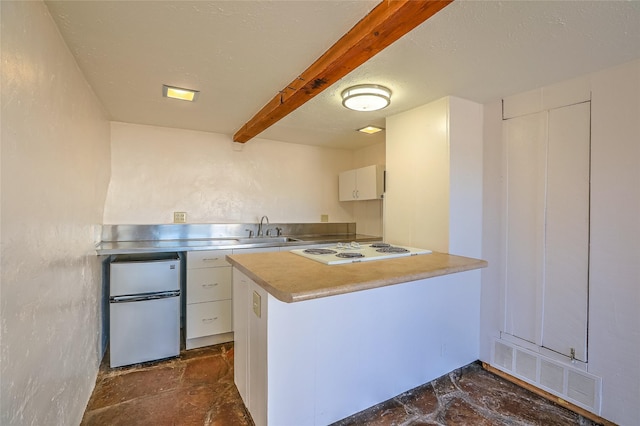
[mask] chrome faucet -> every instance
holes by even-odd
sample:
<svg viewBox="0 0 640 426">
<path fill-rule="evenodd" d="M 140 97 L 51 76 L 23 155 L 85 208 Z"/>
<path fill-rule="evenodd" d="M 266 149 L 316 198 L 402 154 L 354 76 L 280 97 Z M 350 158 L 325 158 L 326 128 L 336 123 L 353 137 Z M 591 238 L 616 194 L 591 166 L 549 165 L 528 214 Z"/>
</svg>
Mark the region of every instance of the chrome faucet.
<svg viewBox="0 0 640 426">
<path fill-rule="evenodd" d="M 266 223 L 268 227 L 269 223 L 269 220 L 267 216 L 265 215 L 264 217 L 263 215 L 258 226 L 258 230 L 257 235 L 258 237 L 263 236 L 263 228 L 262 230 L 263 224 L 263 222 L 266 218 Z"/>
</svg>

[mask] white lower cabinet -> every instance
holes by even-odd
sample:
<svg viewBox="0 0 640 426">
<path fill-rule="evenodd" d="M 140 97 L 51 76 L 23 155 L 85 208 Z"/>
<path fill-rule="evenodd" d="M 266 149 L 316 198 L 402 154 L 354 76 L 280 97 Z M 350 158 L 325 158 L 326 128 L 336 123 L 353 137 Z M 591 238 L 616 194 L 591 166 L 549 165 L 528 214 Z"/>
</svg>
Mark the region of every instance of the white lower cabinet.
<svg viewBox="0 0 640 426">
<path fill-rule="evenodd" d="M 194 269 L 188 271 L 189 277 L 189 288 L 187 294 L 187 304 L 195 303 L 218 300 L 223 300 L 232 299 L 231 269 L 230 265 L 225 267 Z"/>
<path fill-rule="evenodd" d="M 187 335 L 191 338 L 195 338 L 225 333 L 232 331 L 232 300 L 223 300 L 219 301 L 199 303 L 189 305 L 187 312 Z"/>
<path fill-rule="evenodd" d="M 231 254 L 232 250 L 214 250 L 210 251 L 196 251 L 187 253 L 186 302 L 186 350 L 225 342 L 233 341 L 232 297 L 231 266 L 226 262 L 226 255 Z"/>
<path fill-rule="evenodd" d="M 234 292 L 233 311 L 235 339 L 234 348 L 234 380 L 242 399 L 251 415 L 255 425 L 260 426 L 267 425 L 267 292 L 237 269 L 233 269 L 233 288 Z"/>
<path fill-rule="evenodd" d="M 186 303 L 186 349 L 192 349 L 226 342 L 234 341 L 234 311 L 234 293 L 232 281 L 232 268 L 226 260 L 226 255 L 237 254 L 243 254 L 279 251 L 280 247 L 270 247 L 266 248 L 245 248 L 229 250 L 211 250 L 187 252 Z"/>
</svg>

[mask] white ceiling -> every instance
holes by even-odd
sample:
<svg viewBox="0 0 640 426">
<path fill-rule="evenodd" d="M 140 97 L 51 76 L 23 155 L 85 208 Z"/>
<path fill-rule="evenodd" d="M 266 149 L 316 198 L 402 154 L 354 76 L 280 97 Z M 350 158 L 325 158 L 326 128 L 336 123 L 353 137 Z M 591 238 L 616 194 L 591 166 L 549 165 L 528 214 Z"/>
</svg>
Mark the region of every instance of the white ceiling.
<svg viewBox="0 0 640 426">
<path fill-rule="evenodd" d="M 47 1 L 48 6 L 78 64 L 112 120 L 220 133 L 232 135 L 281 89 L 293 80 L 379 2 L 366 0 L 240 1 Z M 355 149 L 383 140 L 384 132 L 374 136 L 359 134 L 354 130 L 372 123 L 384 126 L 384 118 L 451 94 L 482 103 L 640 58 L 640 1 L 455 1 L 443 10 L 258 137 L 283 141 Z M 380 112 L 352 112 L 341 106 L 340 92 L 350 85 L 375 82 L 392 88 L 392 105 Z M 162 83 L 202 91 L 196 103 L 162 98 Z"/>
</svg>

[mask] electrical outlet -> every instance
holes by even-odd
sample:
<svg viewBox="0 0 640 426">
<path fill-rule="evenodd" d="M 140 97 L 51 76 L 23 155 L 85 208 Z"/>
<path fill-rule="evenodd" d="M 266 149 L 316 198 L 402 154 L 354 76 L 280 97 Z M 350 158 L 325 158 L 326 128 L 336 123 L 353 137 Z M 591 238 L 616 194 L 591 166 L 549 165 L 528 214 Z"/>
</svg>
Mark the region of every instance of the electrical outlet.
<svg viewBox="0 0 640 426">
<path fill-rule="evenodd" d="M 261 298 L 260 294 L 255 291 L 253 293 L 253 310 L 256 316 L 259 318 L 261 317 Z"/>
<path fill-rule="evenodd" d="M 174 212 L 173 218 L 173 222 L 176 223 L 186 223 L 187 219 L 187 213 L 185 212 Z"/>
<path fill-rule="evenodd" d="M 329 215 L 327 214 L 321 214 L 321 222 L 328 222 L 329 220 Z"/>
</svg>

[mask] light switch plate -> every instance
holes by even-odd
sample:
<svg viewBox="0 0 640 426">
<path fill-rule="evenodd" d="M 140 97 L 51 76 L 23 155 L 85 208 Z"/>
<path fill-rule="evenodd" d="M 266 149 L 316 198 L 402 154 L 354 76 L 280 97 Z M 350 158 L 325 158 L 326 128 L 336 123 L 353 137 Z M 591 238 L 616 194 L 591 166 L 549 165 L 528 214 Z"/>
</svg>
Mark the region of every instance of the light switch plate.
<svg viewBox="0 0 640 426">
<path fill-rule="evenodd" d="M 261 317 L 261 296 L 255 290 L 253 293 L 253 310 L 256 316 L 259 318 Z"/>
</svg>

